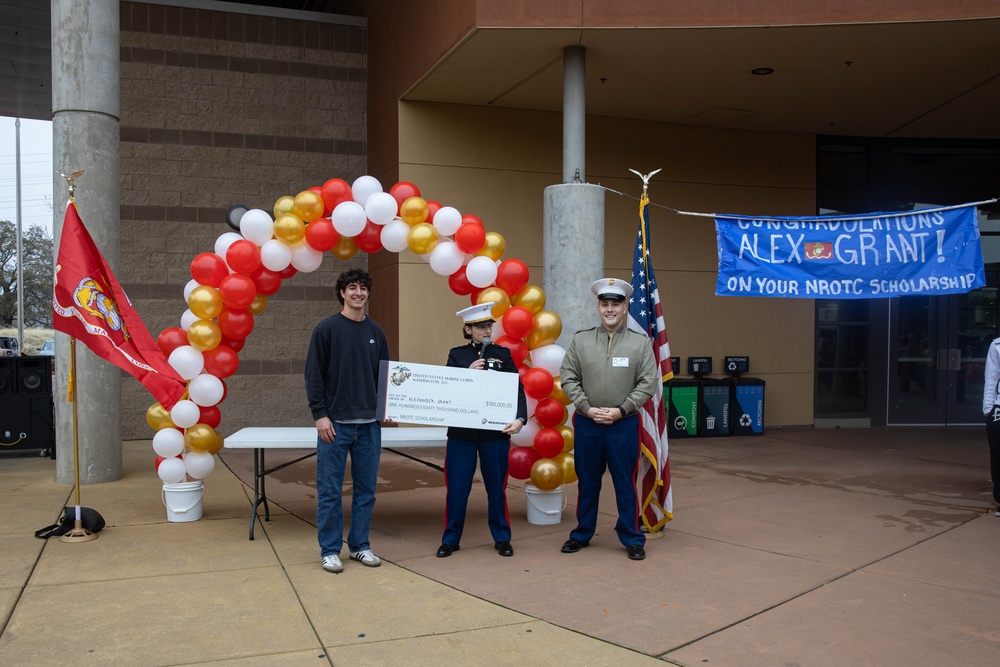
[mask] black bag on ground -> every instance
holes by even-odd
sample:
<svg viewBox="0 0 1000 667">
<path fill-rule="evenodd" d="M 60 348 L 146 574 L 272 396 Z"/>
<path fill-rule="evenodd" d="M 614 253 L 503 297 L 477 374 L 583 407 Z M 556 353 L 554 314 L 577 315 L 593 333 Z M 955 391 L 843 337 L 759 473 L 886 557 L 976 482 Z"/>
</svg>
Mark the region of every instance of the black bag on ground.
<svg viewBox="0 0 1000 667">
<path fill-rule="evenodd" d="M 68 506 L 63 509 L 62 516 L 57 523 L 50 525 L 35 532 L 35 537 L 41 539 L 66 535 L 74 529 L 76 513 L 75 506 Z M 81 507 L 81 526 L 90 533 L 97 533 L 105 527 L 105 521 L 101 514 L 95 510 L 87 507 Z"/>
</svg>

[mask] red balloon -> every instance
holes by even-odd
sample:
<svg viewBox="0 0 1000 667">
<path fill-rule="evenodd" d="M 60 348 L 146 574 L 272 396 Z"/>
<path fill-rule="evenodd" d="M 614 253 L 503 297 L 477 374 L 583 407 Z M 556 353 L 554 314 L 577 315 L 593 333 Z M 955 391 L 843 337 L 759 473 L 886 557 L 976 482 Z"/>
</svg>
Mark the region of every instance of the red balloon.
<svg viewBox="0 0 1000 667">
<path fill-rule="evenodd" d="M 462 224 L 470 223 L 475 224 L 481 227 L 484 227 L 482 220 L 478 216 L 471 214 L 463 214 L 462 217 Z"/>
<path fill-rule="evenodd" d="M 539 401 L 535 409 L 535 419 L 543 428 L 552 428 L 563 423 L 566 416 L 566 411 L 563 405 L 556 400 L 548 398 Z"/>
<path fill-rule="evenodd" d="M 320 218 L 308 224 L 305 230 L 305 238 L 308 245 L 314 249 L 323 252 L 327 251 L 335 247 L 340 238 L 339 234 L 334 227 L 331 220 L 327 218 Z"/>
<path fill-rule="evenodd" d="M 485 231 L 481 224 L 463 223 L 454 234 L 454 241 L 463 252 L 473 254 L 479 251 L 485 243 Z"/>
<path fill-rule="evenodd" d="M 205 285 L 214 287 L 218 287 L 222 279 L 229 274 L 228 268 L 224 260 L 214 253 L 205 252 L 199 254 L 192 260 L 190 269 L 192 277 L 201 285 Z"/>
<path fill-rule="evenodd" d="M 534 321 L 532 312 L 523 306 L 512 306 L 505 311 L 501 319 L 504 331 L 508 335 L 514 338 L 523 338 L 528 335 L 534 325 Z M 508 294 L 515 294 L 515 292 L 508 292 Z"/>
<path fill-rule="evenodd" d="M 532 368 L 523 363 L 517 365 L 518 373 L 523 386 L 523 381 L 526 373 Z"/>
<path fill-rule="evenodd" d="M 256 286 L 251 278 L 241 273 L 232 273 L 223 278 L 219 286 L 219 293 L 225 305 L 235 309 L 245 309 L 249 307 L 257 295 Z"/>
<path fill-rule="evenodd" d="M 343 202 L 352 200 L 352 193 L 350 185 L 343 180 L 338 178 L 327 180 L 321 188 L 321 195 L 326 210 L 333 211 L 337 205 Z"/>
<path fill-rule="evenodd" d="M 251 278 L 255 284 L 258 293 L 266 295 L 271 295 L 279 290 L 282 277 L 280 273 L 272 271 L 261 265 L 258 269 L 251 274 Z"/>
<path fill-rule="evenodd" d="M 370 254 L 380 251 L 383 247 L 380 238 L 382 227 L 368 220 L 364 229 L 354 239 L 358 249 Z"/>
<path fill-rule="evenodd" d="M 397 216 L 399 213 L 399 209 L 405 200 L 411 197 L 421 197 L 419 188 L 411 182 L 403 182 L 398 182 L 389 189 L 389 194 L 392 195 L 397 202 Z"/>
<path fill-rule="evenodd" d="M 529 368 L 524 374 L 522 378 L 522 383 L 525 394 L 529 397 L 540 401 L 547 398 L 552 391 L 554 386 L 554 382 L 553 377 L 550 372 L 542 368 Z"/>
<path fill-rule="evenodd" d="M 433 218 L 437 211 L 444 207 L 442 204 L 436 201 L 431 200 L 427 201 L 428 213 L 427 217 L 426 222 L 433 223 Z"/>
<path fill-rule="evenodd" d="M 239 362 L 237 351 L 228 345 L 220 344 L 216 348 L 202 353 L 204 361 L 204 368 L 205 372 L 220 378 L 228 377 L 234 374 L 238 368 Z"/>
<path fill-rule="evenodd" d="M 217 318 L 217 322 L 222 333 L 226 337 L 234 339 L 244 339 L 252 332 L 254 325 L 254 319 L 252 314 L 249 310 L 241 309 L 233 309 L 225 305 Z"/>
<path fill-rule="evenodd" d="M 241 351 L 245 345 L 245 339 L 234 339 L 224 336 L 223 337 L 219 345 L 225 345 L 233 349 L 237 353 Z"/>
<path fill-rule="evenodd" d="M 170 353 L 178 347 L 189 344 L 186 331 L 178 327 L 172 327 L 166 329 L 161 332 L 157 339 L 157 344 L 164 356 L 169 357 Z"/>
<path fill-rule="evenodd" d="M 497 274 L 495 282 L 496 286 L 502 289 L 507 293 L 512 295 L 518 292 L 528 284 L 529 276 L 529 272 L 528 268 L 524 262 L 518 259 L 509 259 L 501 262 L 497 269 Z"/>
<path fill-rule="evenodd" d="M 221 410 L 216 406 L 199 406 L 200 412 L 199 423 L 204 423 L 213 428 L 217 428 L 221 421 Z"/>
<path fill-rule="evenodd" d="M 465 273 L 465 266 L 459 268 L 456 272 L 448 276 L 448 285 L 454 293 L 460 296 L 464 296 L 468 294 L 472 294 L 473 286 L 469 281 L 469 277 Z"/>
<path fill-rule="evenodd" d="M 158 469 L 160 465 L 165 459 L 165 457 L 157 455 L 154 462 L 155 469 L 159 470 Z"/>
<path fill-rule="evenodd" d="M 510 449 L 508 453 L 508 473 L 510 477 L 522 480 L 529 478 L 532 465 L 541 458 L 537 451 L 530 447 L 517 446 Z"/>
<path fill-rule="evenodd" d="M 293 266 L 290 263 L 287 267 L 278 272 L 278 273 L 282 280 L 288 279 L 292 277 L 298 273 L 297 269 Z"/>
<path fill-rule="evenodd" d="M 232 243 L 226 253 L 226 262 L 232 270 L 244 274 L 249 275 L 260 266 L 260 252 L 258 247 L 251 241 L 244 239 Z"/>
<path fill-rule="evenodd" d="M 508 348 L 510 351 L 515 365 L 519 365 L 527 358 L 529 351 L 526 343 L 522 340 L 513 338 L 507 335 L 503 335 L 493 343 Z"/>
<path fill-rule="evenodd" d="M 542 428 L 536 435 L 534 439 L 534 449 L 538 453 L 540 458 L 551 458 L 561 453 L 564 445 L 563 437 L 561 433 L 553 428 Z"/>
</svg>

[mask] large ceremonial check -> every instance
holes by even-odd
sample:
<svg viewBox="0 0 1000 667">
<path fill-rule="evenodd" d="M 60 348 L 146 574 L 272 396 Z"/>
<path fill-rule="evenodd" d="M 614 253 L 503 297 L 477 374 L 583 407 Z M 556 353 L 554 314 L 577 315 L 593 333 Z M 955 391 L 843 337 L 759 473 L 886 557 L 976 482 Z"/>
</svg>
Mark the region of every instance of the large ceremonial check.
<svg viewBox="0 0 1000 667">
<path fill-rule="evenodd" d="M 397 422 L 441 426 L 451 426 L 499 431 L 516 417 L 519 375 L 515 373 L 470 369 L 392 361 L 381 361 L 377 420 L 391 419 Z"/>
</svg>

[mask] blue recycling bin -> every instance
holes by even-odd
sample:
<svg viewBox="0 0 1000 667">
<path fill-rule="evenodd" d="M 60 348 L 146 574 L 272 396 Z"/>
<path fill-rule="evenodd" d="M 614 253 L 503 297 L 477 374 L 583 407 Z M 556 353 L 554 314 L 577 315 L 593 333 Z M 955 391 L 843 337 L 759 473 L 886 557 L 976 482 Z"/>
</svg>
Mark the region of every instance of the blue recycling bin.
<svg viewBox="0 0 1000 667">
<path fill-rule="evenodd" d="M 758 378 L 742 378 L 736 380 L 733 393 L 732 416 L 732 427 L 731 432 L 734 436 L 763 434 L 765 381 Z"/>
</svg>

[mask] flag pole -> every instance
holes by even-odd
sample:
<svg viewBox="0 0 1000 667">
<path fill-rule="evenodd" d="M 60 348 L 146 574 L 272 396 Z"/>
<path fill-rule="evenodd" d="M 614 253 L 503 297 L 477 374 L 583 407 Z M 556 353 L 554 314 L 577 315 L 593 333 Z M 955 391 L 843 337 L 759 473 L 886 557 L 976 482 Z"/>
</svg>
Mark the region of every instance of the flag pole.
<svg viewBox="0 0 1000 667">
<path fill-rule="evenodd" d="M 68 380 L 67 398 L 72 404 L 72 412 L 75 492 L 75 517 L 74 528 L 68 533 L 57 538 L 62 542 L 73 543 L 86 542 L 98 539 L 99 534 L 86 530 L 82 525 L 80 483 L 80 468 L 78 434 L 78 414 L 76 384 L 76 338 L 70 336 L 70 366 Z M 74 205 L 75 180 L 84 172 L 79 169 L 68 177 L 61 174 L 67 181 L 69 192 L 70 205 Z"/>
</svg>

